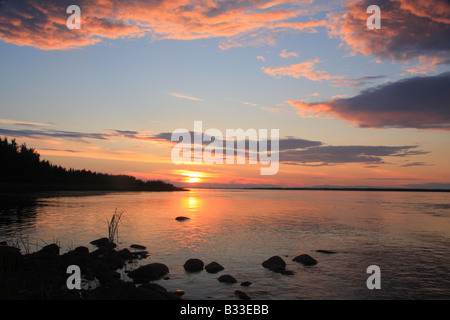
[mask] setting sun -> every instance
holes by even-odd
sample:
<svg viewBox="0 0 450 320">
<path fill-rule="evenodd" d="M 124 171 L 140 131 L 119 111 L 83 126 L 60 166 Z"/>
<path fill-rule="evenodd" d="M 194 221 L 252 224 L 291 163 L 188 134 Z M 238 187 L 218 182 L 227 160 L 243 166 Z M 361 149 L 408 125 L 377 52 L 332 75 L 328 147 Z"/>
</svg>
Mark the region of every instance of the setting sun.
<svg viewBox="0 0 450 320">
<path fill-rule="evenodd" d="M 189 183 L 197 183 L 202 182 L 202 179 L 200 179 L 206 177 L 204 176 L 206 175 L 200 172 L 196 172 L 190 171 L 180 170 L 179 174 L 180 174 L 186 177 L 184 180 L 184 182 Z"/>
</svg>

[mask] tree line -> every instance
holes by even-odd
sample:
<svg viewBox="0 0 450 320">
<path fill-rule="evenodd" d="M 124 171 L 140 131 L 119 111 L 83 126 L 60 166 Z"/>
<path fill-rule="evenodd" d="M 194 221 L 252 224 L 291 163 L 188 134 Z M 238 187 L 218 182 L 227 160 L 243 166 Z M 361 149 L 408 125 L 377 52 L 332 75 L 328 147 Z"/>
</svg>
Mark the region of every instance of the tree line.
<svg viewBox="0 0 450 320">
<path fill-rule="evenodd" d="M 0 183 L 5 190 L 9 186 L 14 189 L 20 189 L 21 186 L 27 189 L 34 189 L 67 190 L 108 190 L 141 191 L 172 191 L 183 190 L 161 180 L 145 181 L 139 180 L 132 176 L 124 175 L 116 175 L 94 172 L 89 170 L 67 169 L 46 160 L 41 160 L 40 154 L 33 148 L 29 148 L 25 143 L 19 145 L 14 138 L 10 142 L 6 136 L 5 138 L 0 138 Z"/>
</svg>

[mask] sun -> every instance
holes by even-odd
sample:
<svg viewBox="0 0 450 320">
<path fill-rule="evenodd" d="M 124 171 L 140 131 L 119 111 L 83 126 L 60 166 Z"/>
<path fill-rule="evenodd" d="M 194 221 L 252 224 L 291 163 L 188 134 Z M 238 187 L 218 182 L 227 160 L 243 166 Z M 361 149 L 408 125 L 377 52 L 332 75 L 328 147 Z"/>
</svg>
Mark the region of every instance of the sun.
<svg viewBox="0 0 450 320">
<path fill-rule="evenodd" d="M 202 178 L 206 177 L 205 176 L 204 174 L 200 172 L 197 172 L 184 170 L 178 173 L 182 175 L 186 177 L 185 178 L 184 182 L 189 183 L 197 183 L 202 182 Z"/>
</svg>

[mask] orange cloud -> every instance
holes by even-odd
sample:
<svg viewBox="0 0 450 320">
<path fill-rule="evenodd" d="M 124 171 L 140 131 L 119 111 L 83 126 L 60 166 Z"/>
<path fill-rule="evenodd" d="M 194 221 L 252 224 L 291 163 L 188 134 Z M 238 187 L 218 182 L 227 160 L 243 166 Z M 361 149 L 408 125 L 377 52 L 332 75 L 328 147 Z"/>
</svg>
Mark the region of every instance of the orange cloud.
<svg viewBox="0 0 450 320">
<path fill-rule="evenodd" d="M 275 77 L 279 77 L 288 76 L 296 78 L 300 78 L 304 77 L 313 81 L 329 80 L 342 78 L 342 76 L 330 76 L 327 72 L 318 70 L 314 70 L 315 64 L 319 62 L 318 58 L 312 60 L 308 60 L 302 63 L 294 64 L 284 67 L 280 67 L 276 68 L 272 67 L 262 68 L 263 71 L 268 74 Z"/>
<path fill-rule="evenodd" d="M 6 42 L 37 47 L 44 50 L 61 49 L 70 49 L 98 43 L 104 38 L 111 39 L 149 36 L 153 39 L 179 39 L 186 40 L 225 37 L 220 47 L 224 49 L 236 46 L 248 45 L 271 44 L 275 41 L 275 35 L 280 32 L 304 30 L 314 32 L 314 27 L 326 25 L 324 21 L 289 22 L 287 21 L 307 14 L 310 6 L 309 1 L 253 0 L 222 1 L 202 0 L 147 1 L 141 0 L 128 1 L 112 0 L 80 0 L 77 4 L 81 9 L 81 30 L 67 30 L 66 21 L 69 16 L 65 10 L 69 4 L 54 0 L 43 1 L 31 0 L 6 0 L 0 12 L 0 38 Z"/>
</svg>

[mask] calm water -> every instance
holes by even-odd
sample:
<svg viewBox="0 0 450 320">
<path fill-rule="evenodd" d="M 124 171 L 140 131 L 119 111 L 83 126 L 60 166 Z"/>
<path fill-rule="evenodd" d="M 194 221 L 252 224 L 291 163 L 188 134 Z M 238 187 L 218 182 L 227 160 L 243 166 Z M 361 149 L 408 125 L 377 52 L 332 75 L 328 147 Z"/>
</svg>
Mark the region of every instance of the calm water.
<svg viewBox="0 0 450 320">
<path fill-rule="evenodd" d="M 450 299 L 450 193 L 335 191 L 209 190 L 194 190 L 187 192 L 159 193 L 120 193 L 98 194 L 81 193 L 36 195 L 20 208 L 3 208 L 0 217 L 0 240 L 23 239 L 27 244 L 27 249 L 33 251 L 47 243 L 58 242 L 63 252 L 80 245 L 88 246 L 90 241 L 107 235 L 107 222 L 115 211 L 124 211 L 119 232 L 120 249 L 135 243 L 146 246 L 151 255 L 138 263 L 163 262 L 170 268 L 170 279 L 156 281 L 170 290 L 183 289 L 187 299 L 235 299 L 234 290 L 239 289 L 246 292 L 254 299 Z M 218 274 L 209 274 L 205 271 L 194 274 L 186 274 L 182 266 L 188 258 L 200 258 L 206 263 L 217 261 L 226 268 Z M 260 263 L 274 255 L 281 255 L 294 275 L 277 274 L 263 268 Z M 369 290 L 366 286 L 367 275 L 366 270 L 369 265 L 378 265 L 381 270 L 381 290 Z M 220 283 L 216 280 L 220 274 L 232 274 L 239 282 L 251 281 L 252 285 L 248 288 Z M 292 261 L 296 255 L 307 253 L 320 262 L 315 266 L 307 267 Z M 315 252 L 319 249 L 338 251 L 331 255 Z M 191 219 L 180 223 L 174 218 L 183 215 Z M 136 264 L 125 268 L 135 268 Z"/>
</svg>

